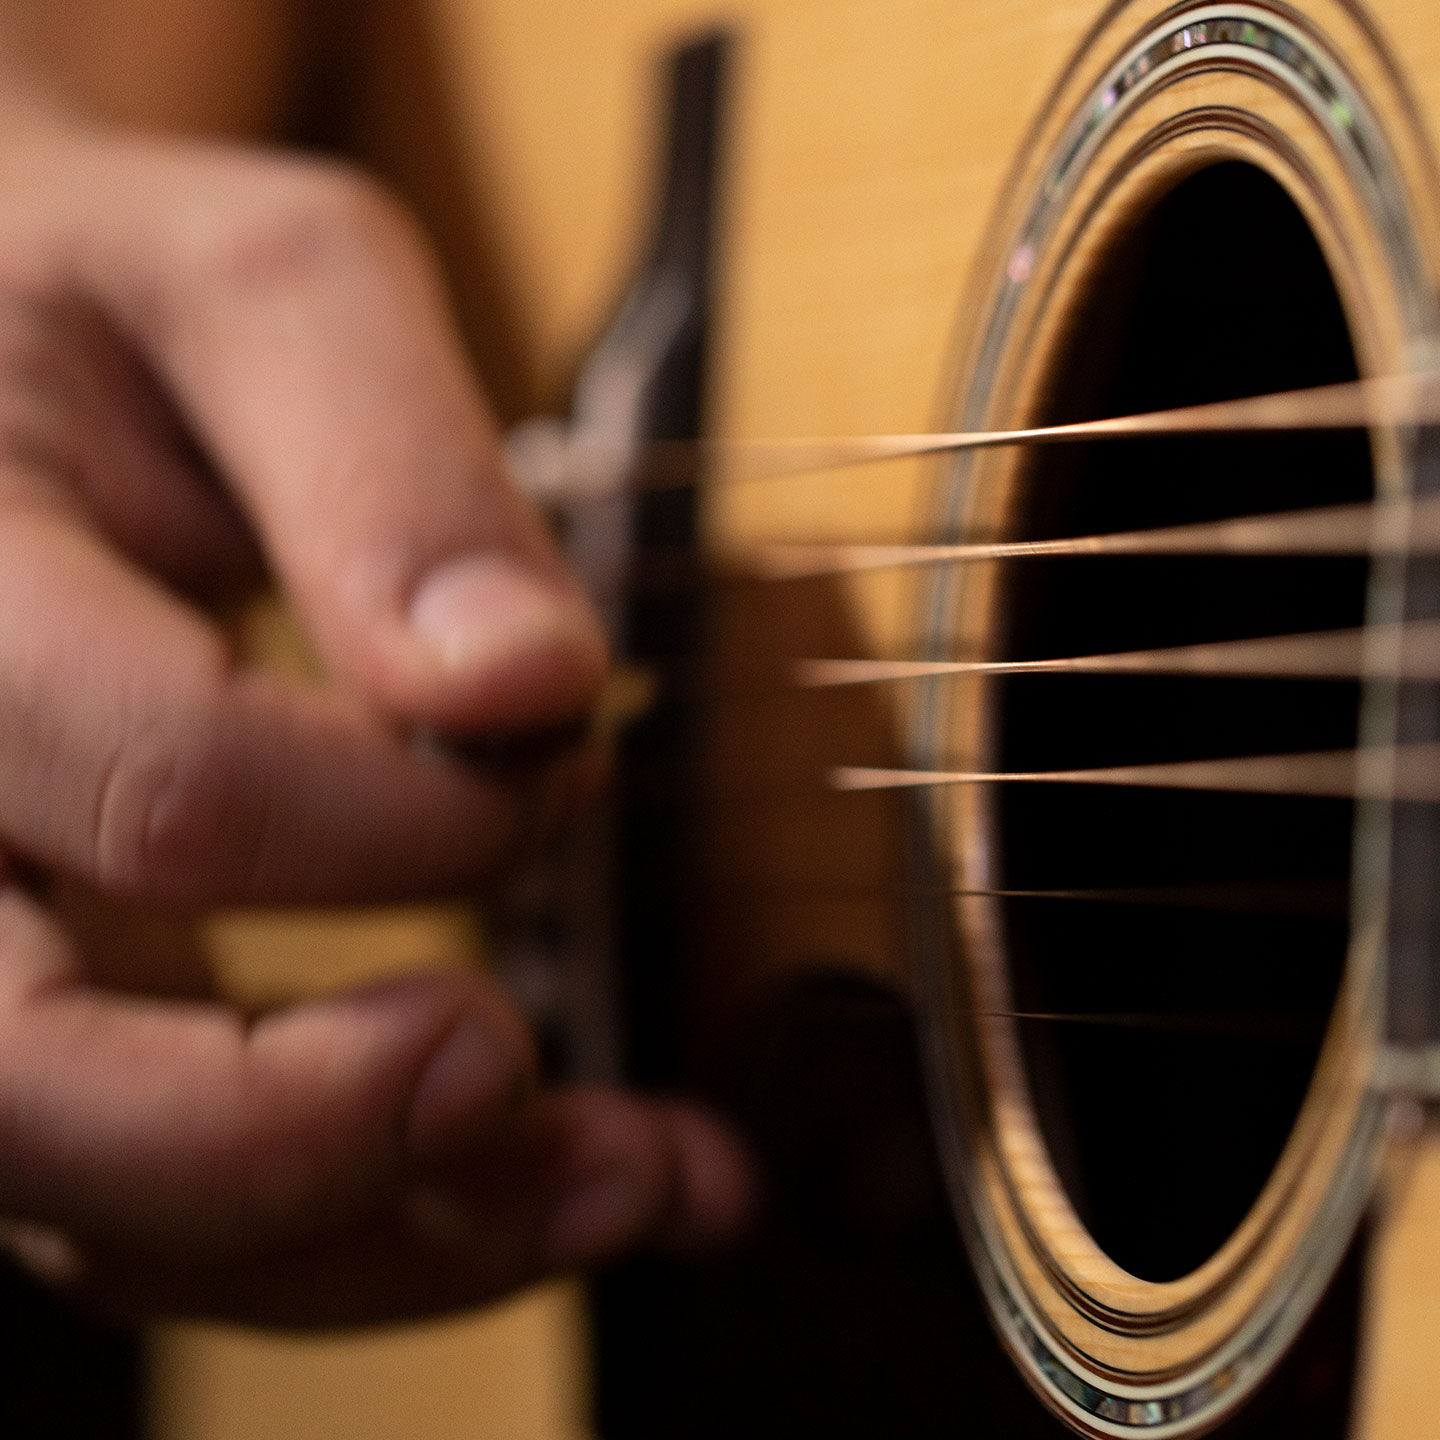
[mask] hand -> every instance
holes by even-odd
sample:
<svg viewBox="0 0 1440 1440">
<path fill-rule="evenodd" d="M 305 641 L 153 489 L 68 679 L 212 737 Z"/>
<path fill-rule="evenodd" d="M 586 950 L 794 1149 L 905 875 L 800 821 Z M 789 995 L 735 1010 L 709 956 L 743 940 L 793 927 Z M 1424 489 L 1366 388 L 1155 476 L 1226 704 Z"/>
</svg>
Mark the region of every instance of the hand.
<svg viewBox="0 0 1440 1440">
<path fill-rule="evenodd" d="M 102 1305 L 296 1324 L 360 1322 L 477 1303 L 551 1271 L 591 1263 L 644 1240 L 688 1245 L 732 1229 L 745 1211 L 745 1164 L 719 1125 L 695 1109 L 615 1093 L 538 1090 L 528 1037 L 510 1006 L 478 977 L 413 977 L 247 1020 L 219 1006 L 107 992 L 42 898 L 36 875 L 76 875 L 110 893 L 171 904 L 380 901 L 451 892 L 483 882 L 538 822 L 591 784 L 595 758 L 580 752 L 529 774 L 487 774 L 408 743 L 413 727 L 471 738 L 557 728 L 590 710 L 607 667 L 602 633 L 535 514 L 506 483 L 491 422 L 451 329 L 431 259 L 406 214 L 366 180 L 331 166 L 213 147 L 122 136 L 38 116 L 0 142 L 0 839 L 12 862 L 0 858 L 0 1210 L 11 1245 L 34 1267 Z M 246 583 L 270 566 L 334 678 L 306 687 L 244 669 L 196 602 Z"/>
</svg>

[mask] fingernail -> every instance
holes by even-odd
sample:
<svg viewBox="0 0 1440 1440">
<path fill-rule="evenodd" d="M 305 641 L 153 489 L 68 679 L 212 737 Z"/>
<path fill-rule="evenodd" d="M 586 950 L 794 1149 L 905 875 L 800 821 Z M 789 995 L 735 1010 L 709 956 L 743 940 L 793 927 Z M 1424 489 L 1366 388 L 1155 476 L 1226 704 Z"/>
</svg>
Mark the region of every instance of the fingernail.
<svg viewBox="0 0 1440 1440">
<path fill-rule="evenodd" d="M 648 1219 L 646 1197 L 636 1177 L 623 1170 L 611 1169 L 586 1179 L 559 1202 L 552 1215 L 549 1238 L 551 1262 L 561 1268 L 591 1263 L 623 1247 L 643 1229 Z"/>
<path fill-rule="evenodd" d="M 494 1035 L 470 1018 L 461 1020 L 426 1066 L 412 1096 L 406 1137 L 413 1153 L 420 1158 L 433 1158 L 459 1147 L 509 1102 L 517 1083 L 518 1061 Z"/>
<path fill-rule="evenodd" d="M 412 628 L 427 643 L 445 669 L 455 672 L 484 670 L 534 653 L 537 649 L 558 643 L 578 649 L 601 649 L 597 625 L 578 598 L 572 598 L 501 554 L 472 554 L 445 563 L 423 579 L 412 597 L 409 614 Z"/>
</svg>

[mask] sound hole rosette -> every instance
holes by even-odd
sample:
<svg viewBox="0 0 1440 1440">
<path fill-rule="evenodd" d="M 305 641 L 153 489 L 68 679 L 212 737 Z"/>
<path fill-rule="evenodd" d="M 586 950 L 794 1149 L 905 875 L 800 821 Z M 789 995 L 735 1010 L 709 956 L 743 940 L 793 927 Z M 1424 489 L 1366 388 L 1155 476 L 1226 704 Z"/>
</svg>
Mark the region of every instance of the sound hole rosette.
<svg viewBox="0 0 1440 1440">
<path fill-rule="evenodd" d="M 1115 1263 L 1081 1219 L 1041 1115 L 1017 1005 L 1004 903 L 976 893 L 910 911 L 937 1126 L 960 1222 L 996 1325 L 1022 1370 L 1051 1407 L 1083 1434 L 1177 1436 L 1208 1429 L 1255 1390 L 1304 1322 L 1351 1241 L 1377 1166 L 1389 1104 L 1373 1082 L 1381 1025 L 1387 807 L 1370 801 L 1356 804 L 1348 941 L 1314 1070 L 1273 1168 L 1228 1238 L 1186 1273 L 1147 1280 Z M 1043 416 L 1059 355 L 1073 348 L 1075 318 L 1136 223 L 1190 178 L 1220 163 L 1253 166 L 1289 197 L 1313 233 L 1335 285 L 1360 373 L 1390 373 L 1430 362 L 1435 334 L 1428 161 L 1384 52 L 1348 6 L 1314 6 L 1307 20 L 1278 5 L 1184 6 L 1141 21 L 1142 6 L 1115 6 L 1064 74 L 1022 156 L 994 225 L 970 311 L 978 317 L 944 425 L 962 430 L 1028 424 Z M 911 813 L 911 859 L 917 881 L 977 893 L 1002 888 L 1005 838 L 994 787 L 961 787 L 924 792 Z M 917 768 L 1002 769 L 1003 711 L 995 681 L 969 677 L 923 687 L 912 715 L 911 763 Z M 995 657 L 1005 642 L 1010 598 L 997 566 L 937 571 L 921 604 L 922 654 L 933 659 Z M 1017 537 L 1033 478 L 1024 455 L 996 452 L 955 459 L 939 482 L 937 540 Z M 1406 436 L 1375 432 L 1369 448 L 1377 494 L 1407 494 L 1413 486 Z M 1382 743 L 1393 733 L 1394 687 L 1368 683 L 1359 711 L 1359 739 Z M 1187 1139 L 1130 1133 L 1117 1112 L 1113 1161 L 1144 1187 L 1147 1149 Z M 1367 620 L 1396 614 L 1399 572 L 1377 560 L 1370 569 Z M 1245 277 L 1213 275 L 1204 283 L 1241 284 Z"/>
</svg>

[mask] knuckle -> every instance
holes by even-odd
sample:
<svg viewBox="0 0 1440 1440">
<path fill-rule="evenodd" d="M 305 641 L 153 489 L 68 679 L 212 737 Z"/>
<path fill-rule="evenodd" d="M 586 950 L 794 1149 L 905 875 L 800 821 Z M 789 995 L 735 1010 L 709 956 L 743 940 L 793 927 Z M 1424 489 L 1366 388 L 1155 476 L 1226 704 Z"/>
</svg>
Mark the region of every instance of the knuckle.
<svg viewBox="0 0 1440 1440">
<path fill-rule="evenodd" d="M 70 470 L 77 461 L 86 406 L 82 402 L 85 337 L 78 335 L 78 318 L 65 303 L 52 298 L 0 292 L 0 451 L 11 458 L 32 459 L 39 456 L 51 462 L 44 468 Z"/>
<path fill-rule="evenodd" d="M 103 773 L 94 812 L 92 848 L 95 873 L 103 886 L 122 894 L 167 887 L 177 877 L 165 874 L 177 831 L 194 827 L 199 795 L 194 779 L 195 763 L 177 737 L 146 728 L 127 735 L 110 759 Z"/>
<path fill-rule="evenodd" d="M 234 874 L 248 874 L 263 840 L 263 825 L 256 824 L 258 791 L 232 783 L 230 757 L 219 705 L 133 728 L 115 749 L 101 777 L 94 808 L 90 846 L 94 873 L 102 886 L 117 893 L 197 900 L 234 887 Z"/>
<path fill-rule="evenodd" d="M 312 277 L 371 257 L 414 229 L 405 205 L 382 184 L 361 170 L 336 163 L 287 160 L 265 166 L 245 215 L 215 226 L 201 263 L 207 278 L 230 290 L 289 288 L 309 281 Z"/>
<path fill-rule="evenodd" d="M 165 433 L 149 418 L 151 398 L 144 364 L 95 301 L 59 285 L 26 285 L 6 276 L 0 260 L 0 506 L 31 508 L 38 502 L 92 520 L 85 503 L 109 492 L 114 478 L 134 462 L 133 437 L 141 433 Z"/>
</svg>

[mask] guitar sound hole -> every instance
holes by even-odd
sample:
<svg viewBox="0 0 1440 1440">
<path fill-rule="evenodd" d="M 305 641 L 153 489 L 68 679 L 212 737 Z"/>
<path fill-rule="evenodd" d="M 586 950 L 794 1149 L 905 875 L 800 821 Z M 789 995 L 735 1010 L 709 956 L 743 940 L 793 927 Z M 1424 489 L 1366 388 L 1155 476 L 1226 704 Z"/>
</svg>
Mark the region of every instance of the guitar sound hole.
<svg viewBox="0 0 1440 1440">
<path fill-rule="evenodd" d="M 1089 1022 L 1019 1021 L 1041 1125 L 1072 1199 L 1099 1246 L 1128 1271 L 1153 1282 L 1181 1277 L 1209 1258 L 1238 1226 L 1276 1164 L 1306 1091 L 1344 964 L 1353 805 L 1346 801 L 1077 786 L 1006 786 L 998 814 L 1006 886 L 1028 889 L 1171 889 L 1163 902 L 1033 899 L 1007 901 L 1006 918 L 1018 1010 L 1091 1016 Z M 1278 184 L 1252 166 L 1226 162 L 1193 174 L 1163 196 L 1093 274 L 1054 369 L 1042 422 L 1157 409 L 1351 379 L 1357 367 L 1342 307 L 1320 249 L 1299 211 Z M 1099 653 L 1361 625 L 1367 567 L 1353 559 L 1167 557 L 1025 561 L 1006 574 L 998 651 L 1019 658 Z M 1098 676 L 1011 677 L 998 691 L 1001 769 L 1042 770 L 1346 747 L 1357 741 L 1359 689 L 1353 682 Z M 1374 485 L 1367 437 L 1346 433 L 1157 439 L 1037 452 L 1027 474 L 1017 534 L 1034 539 L 1115 531 L 1369 499 Z"/>
</svg>

